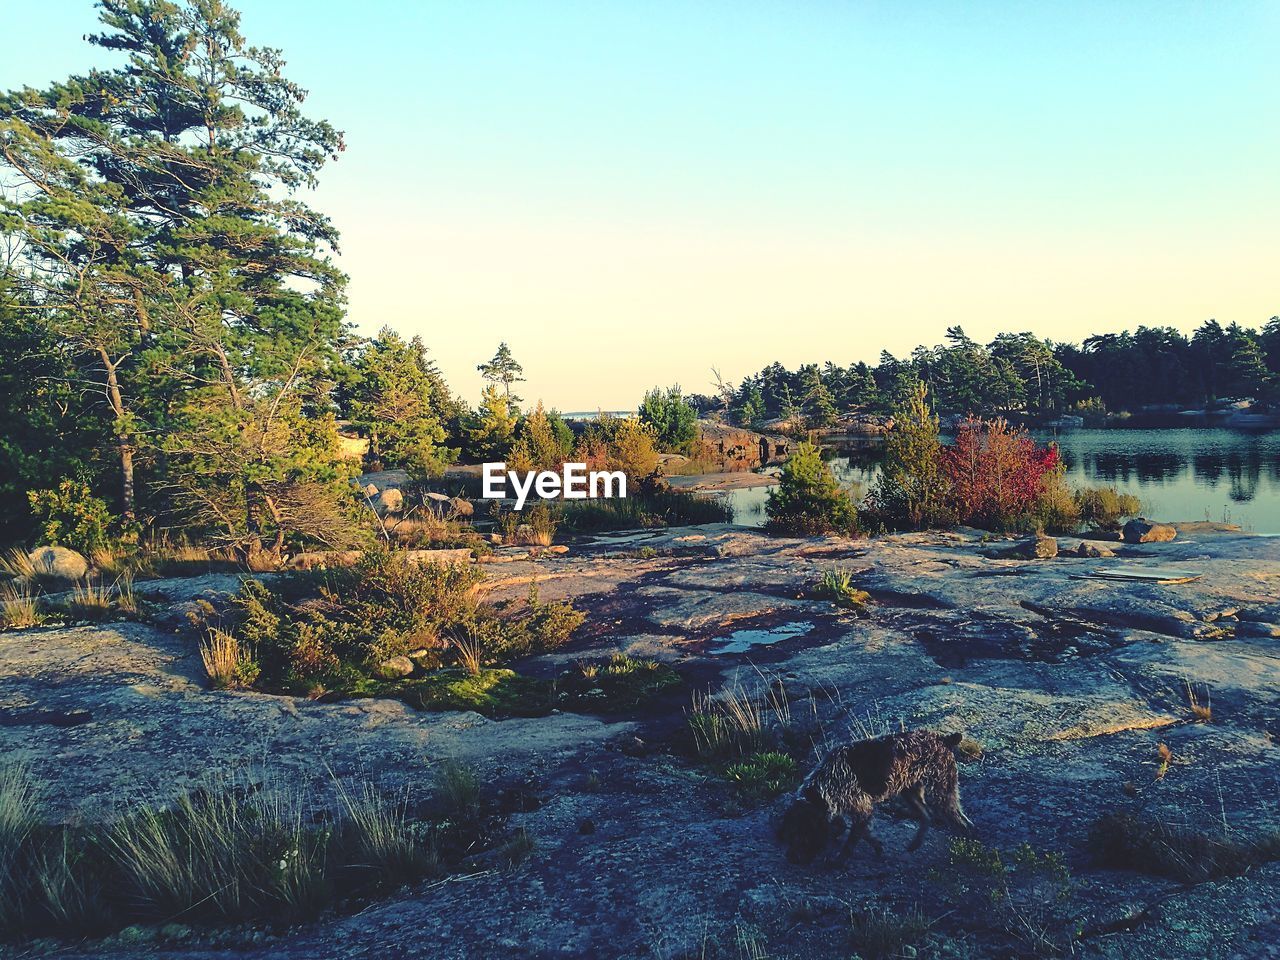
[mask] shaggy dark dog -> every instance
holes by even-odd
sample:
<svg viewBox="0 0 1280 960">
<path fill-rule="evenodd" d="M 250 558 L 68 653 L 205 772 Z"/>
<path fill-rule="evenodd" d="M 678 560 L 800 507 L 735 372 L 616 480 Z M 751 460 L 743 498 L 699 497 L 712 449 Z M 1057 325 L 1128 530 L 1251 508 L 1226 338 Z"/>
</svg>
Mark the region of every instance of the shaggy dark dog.
<svg viewBox="0 0 1280 960">
<path fill-rule="evenodd" d="M 856 742 L 832 751 L 803 782 L 778 826 L 778 839 L 788 847 L 787 858 L 795 863 L 809 863 L 847 828 L 847 834 L 836 859 L 844 858 L 864 835 L 879 856 L 883 856 L 883 847 L 869 830 L 875 804 L 902 795 L 920 825 L 908 849 L 918 849 L 935 815 L 965 833 L 973 826 L 960 806 L 957 765 L 952 751 L 960 742 L 961 734 L 945 736 L 926 731 L 898 733 Z"/>
</svg>

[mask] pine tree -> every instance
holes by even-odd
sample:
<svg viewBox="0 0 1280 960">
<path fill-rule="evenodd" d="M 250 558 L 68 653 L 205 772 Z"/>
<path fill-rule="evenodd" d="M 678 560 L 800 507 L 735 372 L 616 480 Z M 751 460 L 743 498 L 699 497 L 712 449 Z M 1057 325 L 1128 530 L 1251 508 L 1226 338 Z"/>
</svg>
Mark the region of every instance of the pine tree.
<svg viewBox="0 0 1280 960">
<path fill-rule="evenodd" d="M 441 422 L 437 386 L 422 341 L 417 338 L 407 342 L 387 327 L 375 337 L 360 343 L 339 373 L 339 385 L 336 397 L 341 411 L 370 441 L 367 458 L 370 469 L 382 469 L 386 466 L 407 468 L 415 477 L 438 476 L 457 453 L 439 446 L 446 437 Z"/>
<path fill-rule="evenodd" d="M 800 443 L 785 464 L 777 487 L 770 490 L 765 507 L 770 526 L 783 532 L 807 534 L 822 533 L 834 530 L 850 532 L 856 529 L 857 513 L 851 496 L 838 483 L 816 445 L 806 441 Z"/>
<path fill-rule="evenodd" d="M 948 487 L 940 465 L 941 450 L 938 419 L 929 406 L 925 385 L 917 383 L 914 389 L 895 411 L 893 428 L 887 436 L 885 454 L 879 478 L 870 498 L 874 510 L 885 525 L 895 528 L 921 529 L 942 523 L 948 515 L 946 498 Z"/>
<path fill-rule="evenodd" d="M 492 359 L 476 367 L 484 380 L 494 385 L 501 384 L 504 396 L 511 405 L 521 403 L 521 398 L 512 394 L 512 384 L 524 381 L 522 366 L 515 360 L 507 343 L 503 341 Z"/>
</svg>

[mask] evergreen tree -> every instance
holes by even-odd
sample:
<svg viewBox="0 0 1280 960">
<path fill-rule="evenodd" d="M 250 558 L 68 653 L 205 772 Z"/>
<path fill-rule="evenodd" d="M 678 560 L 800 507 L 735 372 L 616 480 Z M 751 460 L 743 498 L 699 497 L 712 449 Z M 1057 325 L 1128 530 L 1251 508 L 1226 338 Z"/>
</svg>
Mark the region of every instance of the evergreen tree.
<svg viewBox="0 0 1280 960">
<path fill-rule="evenodd" d="M 296 199 L 296 188 L 314 185 L 320 167 L 342 149 L 342 138 L 329 124 L 302 115 L 303 91 L 283 77 L 280 52 L 249 46 L 239 32 L 239 16 L 219 0 L 103 0 L 104 33 L 88 38 L 99 47 L 127 54 L 123 66 L 0 98 L 0 152 L 23 185 L 4 206 L 5 228 L 23 239 L 22 281 L 75 362 L 80 383 L 102 390 L 118 451 L 121 507 L 128 516 L 136 509 L 135 458 L 141 452 L 157 470 L 154 486 L 187 521 L 209 526 L 246 553 L 280 552 L 289 533 L 306 533 L 293 518 L 333 542 L 343 514 L 346 491 L 328 458 L 334 439 L 326 392 L 342 325 L 342 278 L 327 256 L 338 236 L 326 219 Z"/>
<path fill-rule="evenodd" d="M 770 490 L 766 504 L 766 512 L 770 526 L 782 532 L 808 534 L 836 531 L 851 532 L 856 529 L 857 511 L 850 494 L 839 485 L 816 445 L 806 441 L 800 443 L 784 465 L 777 487 Z"/>
<path fill-rule="evenodd" d="M 518 437 L 509 460 L 510 468 L 525 471 L 536 470 L 558 470 L 570 456 L 573 444 L 573 435 L 567 424 L 554 412 L 546 412 L 540 400 L 534 410 L 519 424 Z"/>
<path fill-rule="evenodd" d="M 676 385 L 664 391 L 656 387 L 646 393 L 638 410 L 639 420 L 651 428 L 659 449 L 664 452 L 689 453 L 698 437 L 697 412 L 683 396 L 680 386 Z"/>
<path fill-rule="evenodd" d="M 948 515 L 947 495 L 948 486 L 940 465 L 941 448 L 938 419 L 929 406 L 925 385 L 917 383 L 913 391 L 894 412 L 894 429 L 887 435 L 885 453 L 880 475 L 870 498 L 874 509 L 882 523 L 892 528 L 921 529 L 942 523 Z"/>
<path fill-rule="evenodd" d="M 505 461 L 511 451 L 519 418 L 508 399 L 501 391 L 496 383 L 490 383 L 483 391 L 481 404 L 468 428 L 469 452 L 475 458 L 489 462 Z"/>
<path fill-rule="evenodd" d="M 518 404 L 522 399 L 512 393 L 512 384 L 524 381 L 522 366 L 515 360 L 507 343 L 503 341 L 492 359 L 476 367 L 485 381 L 495 385 L 501 384 L 504 396 L 510 404 Z"/>
<path fill-rule="evenodd" d="M 361 341 L 340 371 L 337 398 L 341 412 L 369 439 L 368 466 L 376 470 L 386 467 L 404 467 L 417 476 L 438 476 L 457 453 L 440 446 L 446 437 L 441 421 L 442 398 L 436 396 L 443 383 L 427 357 L 426 349 L 418 337 L 408 342 L 386 327 L 374 338 Z"/>
</svg>

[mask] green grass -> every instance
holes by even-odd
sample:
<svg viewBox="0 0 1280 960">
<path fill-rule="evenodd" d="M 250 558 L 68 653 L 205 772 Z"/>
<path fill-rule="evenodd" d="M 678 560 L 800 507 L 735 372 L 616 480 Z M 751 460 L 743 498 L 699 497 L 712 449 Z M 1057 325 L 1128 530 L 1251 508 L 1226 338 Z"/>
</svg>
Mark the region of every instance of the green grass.
<svg viewBox="0 0 1280 960">
<path fill-rule="evenodd" d="M 508 841 L 493 832 L 493 817 L 482 817 L 478 785 L 467 802 L 477 812 L 463 821 L 417 819 L 406 795 L 388 796 L 369 783 L 334 782 L 336 805 L 284 782 L 251 783 L 236 776 L 210 778 L 203 787 L 178 794 L 169 804 L 140 806 L 115 821 L 94 825 L 52 823 L 43 813 L 42 791 L 27 768 L 0 768 L 0 940 L 18 940 L 35 936 L 76 937 L 99 935 L 137 924 L 291 923 L 312 918 L 338 902 L 358 902 L 416 880 L 437 875 L 476 852 Z M 440 847 L 457 852 L 445 863 Z"/>
<path fill-rule="evenodd" d="M 815 596 L 832 600 L 836 605 L 859 612 L 864 612 L 871 598 L 867 592 L 853 586 L 853 572 L 846 567 L 834 566 L 823 573 L 814 589 Z"/>
<path fill-rule="evenodd" d="M 565 528 L 575 533 L 589 533 L 612 530 L 733 522 L 733 507 L 726 499 L 701 496 L 686 492 L 668 489 L 650 492 L 629 494 L 626 498 L 590 500 L 567 502 L 563 505 L 563 523 Z"/>
<path fill-rule="evenodd" d="M 787 754 L 775 751 L 758 751 L 742 761 L 724 767 L 723 775 L 734 788 L 740 801 L 749 806 L 758 806 L 792 789 L 799 783 L 800 775 L 798 762 Z"/>
<path fill-rule="evenodd" d="M 553 706 L 553 685 L 548 681 L 522 676 L 511 669 L 499 668 L 482 668 L 478 674 L 473 675 L 459 669 L 440 669 L 419 677 L 390 682 L 366 681 L 356 685 L 352 692 L 358 696 L 381 696 L 397 698 L 420 710 L 471 710 L 490 717 L 541 716 L 549 713 Z"/>
<path fill-rule="evenodd" d="M 559 680 L 560 702 L 565 709 L 608 714 L 633 710 L 665 691 L 681 685 L 682 681 L 678 673 L 672 668 L 655 660 L 633 658 L 619 654 L 607 661 L 582 663 Z"/>
</svg>

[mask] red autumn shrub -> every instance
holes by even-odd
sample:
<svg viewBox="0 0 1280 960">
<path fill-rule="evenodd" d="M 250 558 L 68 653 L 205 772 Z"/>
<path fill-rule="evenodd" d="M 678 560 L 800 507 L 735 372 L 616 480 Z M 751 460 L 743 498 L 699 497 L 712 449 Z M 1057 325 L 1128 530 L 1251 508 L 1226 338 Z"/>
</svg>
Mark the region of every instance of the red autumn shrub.
<svg viewBox="0 0 1280 960">
<path fill-rule="evenodd" d="M 1002 418 L 991 421 L 970 417 L 960 425 L 955 443 L 942 449 L 940 455 L 942 470 L 950 487 L 951 506 L 962 523 L 989 529 L 1006 530 L 1014 527 L 1031 512 L 1041 492 L 1046 476 L 1058 466 L 1059 458 L 1056 447 L 1039 447 L 1025 430 L 1013 428 Z"/>
</svg>

